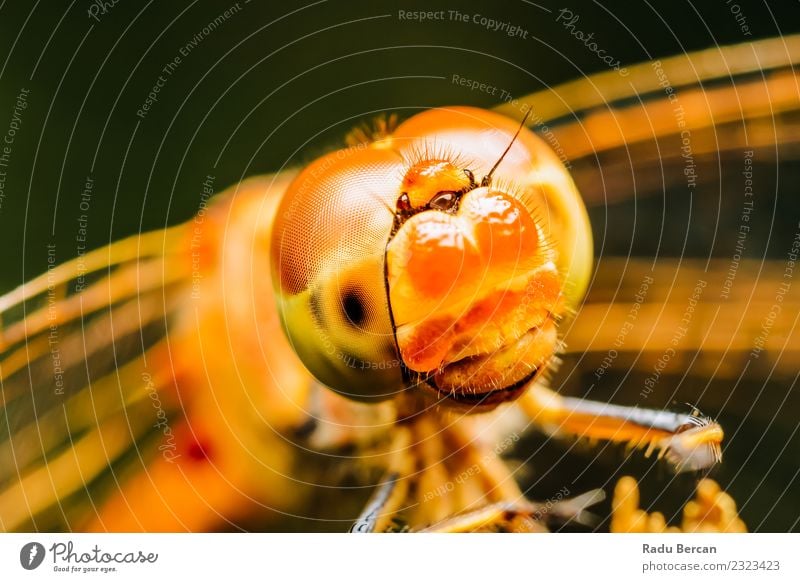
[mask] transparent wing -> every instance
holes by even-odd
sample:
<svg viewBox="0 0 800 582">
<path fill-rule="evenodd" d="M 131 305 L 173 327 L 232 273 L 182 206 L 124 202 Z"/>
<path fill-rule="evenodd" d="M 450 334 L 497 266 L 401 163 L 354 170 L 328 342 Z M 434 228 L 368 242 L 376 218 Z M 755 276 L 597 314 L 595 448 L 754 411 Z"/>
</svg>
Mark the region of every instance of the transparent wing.
<svg viewBox="0 0 800 582">
<path fill-rule="evenodd" d="M 143 407 L 152 407 L 150 396 L 170 381 L 171 370 L 164 365 L 166 339 L 171 321 L 190 275 L 182 251 L 183 226 L 127 238 L 56 267 L 0 298 L 1 327 L 0 338 L 0 529 L 60 529 L 93 502 L 89 490 L 112 486 L 121 462 L 132 454 L 141 454 L 141 443 L 152 420 L 152 414 L 136 414 Z M 164 398 L 165 413 L 170 413 L 170 399 Z"/>
<path fill-rule="evenodd" d="M 565 341 L 566 353 L 585 354 L 592 370 L 611 348 L 620 356 L 615 365 L 648 367 L 671 346 L 672 331 L 686 312 L 687 299 L 699 279 L 710 289 L 701 299 L 694 320 L 713 326 L 708 333 L 684 338 L 674 347 L 695 362 L 686 373 L 737 375 L 744 358 L 758 341 L 780 283 L 785 283 L 786 259 L 768 248 L 769 238 L 782 239 L 781 255 L 792 244 L 775 225 L 781 221 L 775 196 L 797 177 L 789 163 L 800 158 L 800 74 L 795 68 L 800 60 L 800 34 L 702 50 L 629 67 L 627 78 L 611 70 L 542 90 L 495 109 L 519 120 L 530 107 L 532 127 L 562 156 L 586 202 L 595 228 L 597 269 L 586 303 Z M 793 318 L 786 316 L 770 326 L 758 368 L 767 373 L 772 365 L 787 373 L 800 342 Z M 753 229 L 746 243 L 738 243 L 746 153 L 760 169 L 757 183 L 762 209 L 747 225 Z M 644 277 L 653 277 L 642 311 L 634 305 Z M 714 212 L 701 218 L 707 225 L 692 224 L 692 234 L 700 233 L 701 239 L 688 239 L 688 217 L 707 211 Z M 636 332 L 618 341 L 632 308 L 637 312 Z M 786 294 L 784 313 L 797 313 L 797 289 Z M 655 248 L 641 248 L 645 238 L 659 243 Z M 768 235 L 756 239 L 756 220 Z M 735 279 L 735 292 L 726 291 Z M 661 220 L 647 223 L 647 215 Z"/>
<path fill-rule="evenodd" d="M 522 97 L 516 102 L 495 107 L 496 111 L 521 120 L 528 107 L 533 111 L 529 123 L 568 165 L 588 206 L 607 204 L 637 196 L 659 193 L 685 181 L 686 156 L 691 156 L 694 174 L 712 183 L 726 171 L 720 161 L 739 154 L 742 149 L 754 150 L 761 161 L 796 159 L 800 153 L 800 76 L 794 68 L 800 60 L 800 34 L 702 50 L 629 67 L 626 78 L 613 71 L 598 73 Z"/>
</svg>

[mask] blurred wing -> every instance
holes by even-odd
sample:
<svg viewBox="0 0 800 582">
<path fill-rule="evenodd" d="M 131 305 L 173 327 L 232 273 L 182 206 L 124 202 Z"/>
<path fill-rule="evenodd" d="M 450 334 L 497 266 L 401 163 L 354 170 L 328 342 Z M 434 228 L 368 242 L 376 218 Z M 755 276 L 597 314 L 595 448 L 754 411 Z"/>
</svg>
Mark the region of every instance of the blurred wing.
<svg viewBox="0 0 800 582">
<path fill-rule="evenodd" d="M 800 76 L 793 68 L 800 60 L 800 34 L 703 50 L 627 67 L 630 74 L 624 77 L 615 71 L 602 72 L 522 97 L 517 102 L 498 106 L 494 110 L 521 120 L 527 108 L 533 109 L 529 123 L 569 166 L 578 187 L 589 206 L 607 204 L 622 199 L 656 193 L 686 181 L 684 171 L 690 161 L 694 175 L 710 180 L 721 178 L 720 160 L 731 155 L 740 156 L 742 149 L 755 150 L 758 160 L 796 159 L 800 153 Z"/>
<path fill-rule="evenodd" d="M 152 407 L 150 396 L 170 382 L 172 375 L 165 340 L 180 297 L 190 280 L 189 265 L 182 253 L 185 227 L 181 226 L 128 238 L 61 264 L 0 298 L 0 395 L 0 529 L 49 529 L 67 522 L 93 502 L 87 487 L 111 486 L 116 478 L 110 468 L 135 451 L 152 423 L 152 414 L 138 414 L 142 407 Z M 169 399 L 164 399 L 165 414 L 170 414 Z M 80 503 L 68 502 L 74 496 Z"/>
<path fill-rule="evenodd" d="M 759 178 L 759 193 L 768 196 L 778 191 L 778 164 L 800 158 L 800 74 L 794 68 L 800 61 L 800 34 L 702 50 L 628 67 L 628 77 L 608 70 L 534 93 L 495 109 L 519 120 L 530 106 L 532 127 L 563 158 L 594 219 L 596 232 L 606 223 L 598 242 L 596 274 L 580 315 L 565 337 L 565 353 L 579 355 L 591 382 L 597 378 L 592 374 L 612 352 L 617 369 L 651 370 L 670 347 L 679 354 L 666 372 L 735 380 L 749 365 L 749 372 L 791 374 L 800 343 L 795 320 L 800 304 L 797 288 L 780 295 L 783 316 L 774 320 L 768 316 L 785 278 L 786 260 L 739 260 L 744 247 L 753 254 L 754 235 L 734 250 L 738 225 L 720 225 L 722 207 L 735 199 L 734 220 L 740 219 L 745 151 L 751 150 L 753 164 L 765 164 Z M 686 215 L 678 214 L 679 233 L 669 225 L 670 199 L 677 207 L 696 197 L 715 198 L 715 213 L 701 246 L 704 254 L 722 244 L 724 259 L 691 258 L 692 247 L 684 239 L 667 248 L 641 249 L 631 237 L 651 228 L 646 219 L 653 206 L 637 211 L 637 201 L 650 196 L 664 197 L 664 206 L 657 209 L 662 237 L 686 238 Z M 673 342 L 698 280 L 706 284 L 692 317 L 692 333 Z M 774 232 L 774 208 L 763 207 L 765 229 Z M 630 235 L 614 221 L 624 216 L 634 221 Z M 646 278 L 650 280 L 641 309 L 637 297 Z M 730 226 L 728 239 L 715 239 L 720 226 Z M 781 184 L 789 177 L 781 166 Z M 646 257 L 653 249 L 658 261 Z M 750 357 L 757 345 L 759 357 Z M 702 207 L 694 200 L 695 213 Z M 681 258 L 664 258 L 677 253 Z"/>
<path fill-rule="evenodd" d="M 743 260 L 738 264 L 734 285 L 724 299 L 720 297 L 719 290 L 725 288 L 725 280 L 730 276 L 731 260 L 721 259 L 661 258 L 657 260 L 618 257 L 601 258 L 593 286 L 579 316 L 579 322 L 570 329 L 565 339 L 567 354 L 583 354 L 587 367 L 594 370 L 601 366 L 610 349 L 614 349 L 614 365 L 623 370 L 635 366 L 653 370 L 661 356 L 671 348 L 679 353 L 670 360 L 670 367 L 675 374 L 736 381 L 745 370 L 766 377 L 770 375 L 792 377 L 797 373 L 797 361 L 800 356 L 800 290 L 785 286 L 786 261 Z M 686 326 L 682 324 L 691 306 L 691 324 L 687 333 L 675 335 Z M 775 303 L 779 303 L 780 317 L 776 317 Z"/>
<path fill-rule="evenodd" d="M 273 434 L 308 422 L 302 402 L 312 382 L 281 335 L 268 269 L 269 232 L 277 204 L 295 174 L 290 171 L 246 180 L 219 194 L 196 219 L 172 228 L 131 237 L 58 266 L 0 298 L 0 395 L 0 530 L 204 531 L 262 519 L 272 506 L 285 506 L 301 487 L 285 486 L 295 450 Z M 267 351 L 259 341 L 269 337 Z"/>
</svg>

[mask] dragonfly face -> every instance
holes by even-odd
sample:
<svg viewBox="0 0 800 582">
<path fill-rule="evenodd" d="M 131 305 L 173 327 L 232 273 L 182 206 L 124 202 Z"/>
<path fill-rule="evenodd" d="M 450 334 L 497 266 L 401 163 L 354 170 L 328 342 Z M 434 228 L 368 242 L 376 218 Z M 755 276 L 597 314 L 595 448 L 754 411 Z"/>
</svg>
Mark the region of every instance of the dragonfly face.
<svg viewBox="0 0 800 582">
<path fill-rule="evenodd" d="M 280 205 L 272 235 L 272 264 L 279 308 L 286 333 L 308 369 L 323 383 L 350 398 L 373 401 L 390 398 L 406 390 L 417 390 L 436 399 L 483 409 L 514 398 L 547 366 L 558 345 L 556 321 L 580 298 L 588 276 L 591 245 L 585 211 L 565 169 L 533 134 L 501 116 L 469 107 L 420 113 L 371 145 L 341 150 L 314 162 L 298 176 Z"/>
</svg>

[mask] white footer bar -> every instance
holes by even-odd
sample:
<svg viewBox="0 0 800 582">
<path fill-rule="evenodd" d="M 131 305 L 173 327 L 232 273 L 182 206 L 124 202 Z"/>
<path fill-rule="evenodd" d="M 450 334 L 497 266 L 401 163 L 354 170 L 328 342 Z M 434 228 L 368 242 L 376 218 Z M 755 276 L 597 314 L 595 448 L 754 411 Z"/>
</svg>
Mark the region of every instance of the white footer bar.
<svg viewBox="0 0 800 582">
<path fill-rule="evenodd" d="M 412 535 L 282 534 L 1 534 L 0 539 L 0 580 L 166 580 L 195 575 L 202 579 L 247 580 L 295 580 L 329 582 L 361 580 L 382 582 L 426 580 L 469 581 L 525 580 L 547 582 L 555 580 L 726 580 L 800 580 L 800 534 L 697 534 L 693 535 L 531 534 Z"/>
</svg>

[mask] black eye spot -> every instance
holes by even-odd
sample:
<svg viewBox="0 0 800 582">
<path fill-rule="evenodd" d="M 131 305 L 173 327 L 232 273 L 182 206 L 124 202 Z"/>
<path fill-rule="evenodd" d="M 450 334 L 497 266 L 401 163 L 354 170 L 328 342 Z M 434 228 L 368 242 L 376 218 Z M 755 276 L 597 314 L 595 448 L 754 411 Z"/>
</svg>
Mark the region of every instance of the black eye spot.
<svg viewBox="0 0 800 582">
<path fill-rule="evenodd" d="M 366 314 L 364 304 L 360 296 L 353 290 L 347 290 L 342 297 L 342 306 L 345 317 L 352 325 L 359 326 L 363 323 Z"/>
<path fill-rule="evenodd" d="M 453 191 L 441 191 L 431 198 L 428 204 L 429 208 L 437 210 L 448 210 L 454 207 L 458 199 L 457 193 Z"/>
</svg>

